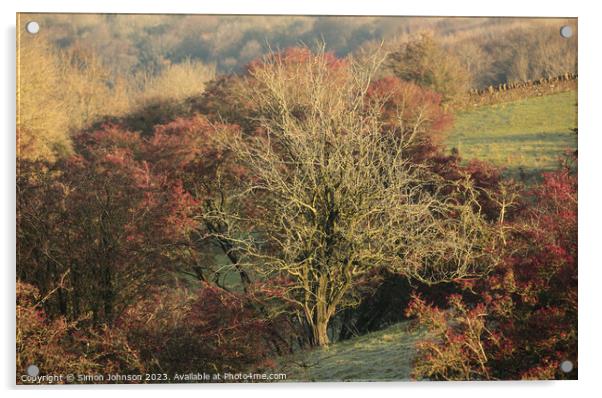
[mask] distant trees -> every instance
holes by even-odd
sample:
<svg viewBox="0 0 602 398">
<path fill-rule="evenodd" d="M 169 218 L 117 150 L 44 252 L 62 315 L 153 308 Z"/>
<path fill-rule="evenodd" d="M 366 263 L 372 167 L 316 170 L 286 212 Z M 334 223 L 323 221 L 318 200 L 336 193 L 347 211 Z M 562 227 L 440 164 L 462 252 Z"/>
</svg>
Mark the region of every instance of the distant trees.
<svg viewBox="0 0 602 398">
<path fill-rule="evenodd" d="M 188 58 L 216 66 L 220 73 L 239 72 L 250 60 L 261 56 L 269 48 L 286 48 L 301 43 L 313 43 L 317 40 L 324 40 L 339 57 L 357 53 L 358 49 L 373 43 L 396 41 L 404 42 L 410 37 L 426 31 L 433 33 L 439 43 L 456 56 L 471 73 L 471 81 L 479 88 L 507 82 L 504 78 L 512 76 L 514 53 L 521 52 L 520 57 L 529 56 L 528 80 L 546 77 L 551 69 L 561 70 L 558 74 L 575 71 L 576 35 L 569 40 L 561 38 L 558 33 L 559 26 L 570 24 L 576 29 L 575 19 L 480 18 L 355 17 L 259 16 L 169 15 L 53 15 L 36 15 L 36 19 L 46 27 L 46 36 L 58 47 L 68 50 L 73 47 L 93 48 L 113 75 L 125 77 L 130 74 L 150 73 L 157 76 L 166 65 L 177 64 Z M 491 74 L 494 63 L 496 72 Z"/>
<path fill-rule="evenodd" d="M 186 59 L 179 63 L 166 65 L 158 74 L 144 74 L 138 78 L 138 93 L 132 93 L 137 107 L 144 107 L 154 103 L 158 103 L 166 101 L 178 102 L 194 96 L 199 96 L 205 90 L 205 85 L 215 77 L 215 67 L 207 65 L 197 60 Z"/>
<path fill-rule="evenodd" d="M 313 344 L 328 345 L 328 322 L 339 310 L 354 303 L 354 293 L 361 282 L 383 267 L 430 284 L 480 275 L 494 263 L 488 252 L 492 234 L 488 224 L 474 205 L 474 193 L 468 180 L 456 183 L 444 180 L 411 158 L 411 150 L 440 118 L 433 98 L 416 87 L 387 92 L 371 79 L 382 60 L 376 54 L 368 64 L 357 64 L 352 59 L 340 60 L 327 53 L 296 49 L 274 54 L 251 66 L 246 81 L 239 88 L 257 122 L 257 134 L 232 136 L 219 140 L 249 172 L 236 198 L 256 204 L 254 213 L 210 211 L 205 217 L 237 226 L 232 230 L 216 233 L 215 237 L 231 241 L 242 265 L 251 269 L 262 278 L 281 277 L 287 279 L 285 299 L 292 303 L 311 333 Z"/>
<path fill-rule="evenodd" d="M 59 90 L 62 86 L 60 75 L 61 66 L 49 47 L 42 39 L 35 38 L 29 41 L 21 40 L 22 44 L 18 52 L 17 87 L 18 110 L 17 115 L 17 155 L 21 158 L 36 160 L 41 159 L 55 159 L 57 154 L 68 154 L 71 148 L 71 143 L 69 137 L 69 115 L 65 100 Z"/>
<path fill-rule="evenodd" d="M 470 72 L 473 88 L 481 89 L 505 83 L 512 83 L 538 80 L 542 78 L 556 77 L 568 73 L 577 73 L 577 37 L 576 24 L 571 20 L 542 20 L 535 24 L 525 20 L 508 21 L 508 25 L 494 24 L 440 38 L 441 44 L 450 49 Z M 559 33 L 559 26 L 571 25 L 576 33 L 570 38 L 562 38 Z"/>
<path fill-rule="evenodd" d="M 468 90 L 471 86 L 471 78 L 466 68 L 452 52 L 442 47 L 432 35 L 424 33 L 412 38 L 399 49 L 390 54 L 386 63 L 386 70 L 401 79 L 414 82 L 421 86 L 442 94 L 444 102 L 453 102 L 459 100 Z"/>
<path fill-rule="evenodd" d="M 178 109 L 187 98 L 201 95 L 207 82 L 214 78 L 215 69 L 198 61 L 185 60 L 178 64 L 169 64 L 154 76 L 144 73 L 120 75 L 113 75 L 109 67 L 103 63 L 98 54 L 88 48 L 73 46 L 66 50 L 51 46 L 45 38 L 20 33 L 19 65 L 17 128 L 17 145 L 20 158 L 34 160 L 55 160 L 64 158 L 72 152 L 72 136 L 83 129 L 88 129 L 107 118 L 114 119 L 139 112 L 143 113 L 150 108 L 154 113 Z M 158 120 L 154 124 L 166 121 Z"/>
<path fill-rule="evenodd" d="M 17 142 L 19 157 L 23 159 L 40 160 L 56 160 L 64 157 L 71 153 L 72 147 L 71 135 L 104 115 L 111 114 L 118 115 L 128 111 L 130 101 L 124 79 L 111 80 L 107 70 L 93 53 L 74 49 L 69 52 L 60 51 L 48 44 L 44 38 L 23 33 L 19 38 L 19 52 L 17 118 Z"/>
</svg>

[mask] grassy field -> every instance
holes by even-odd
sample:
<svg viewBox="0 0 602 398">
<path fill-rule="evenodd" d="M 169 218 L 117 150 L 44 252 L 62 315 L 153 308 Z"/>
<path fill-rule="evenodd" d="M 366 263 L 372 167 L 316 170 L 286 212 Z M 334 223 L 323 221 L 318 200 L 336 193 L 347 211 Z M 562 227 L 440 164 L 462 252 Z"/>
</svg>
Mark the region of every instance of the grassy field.
<svg viewBox="0 0 602 398">
<path fill-rule="evenodd" d="M 575 149 L 577 145 L 577 136 L 570 130 L 577 127 L 577 91 L 571 91 L 562 93 L 526 99 L 512 102 L 480 107 L 457 113 L 454 128 L 448 138 L 447 143 L 450 148 L 456 147 L 464 160 L 476 158 L 489 161 L 497 165 L 506 167 L 509 174 L 518 173 L 521 167 L 528 176 L 557 167 L 559 158 L 566 149 Z"/>
<path fill-rule="evenodd" d="M 304 351 L 298 353 L 292 356 L 281 358 L 279 370 L 287 374 L 287 381 L 397 381 L 410 379 L 411 365 L 415 352 L 415 342 L 424 335 L 418 330 L 410 329 L 411 321 L 399 323 L 381 331 L 371 333 L 341 342 L 335 343 L 326 348 Z"/>
</svg>

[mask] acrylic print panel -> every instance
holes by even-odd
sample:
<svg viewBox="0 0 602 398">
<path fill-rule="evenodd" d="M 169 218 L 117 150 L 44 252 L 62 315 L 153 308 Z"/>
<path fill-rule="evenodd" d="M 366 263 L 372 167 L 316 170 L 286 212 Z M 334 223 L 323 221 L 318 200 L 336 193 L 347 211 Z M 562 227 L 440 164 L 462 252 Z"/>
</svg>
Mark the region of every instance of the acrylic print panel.
<svg viewBox="0 0 602 398">
<path fill-rule="evenodd" d="M 17 19 L 18 167 L 17 180 L 16 384 L 151 383 L 577 379 L 577 19 L 512 18 L 51 14 L 18 14 Z"/>
</svg>

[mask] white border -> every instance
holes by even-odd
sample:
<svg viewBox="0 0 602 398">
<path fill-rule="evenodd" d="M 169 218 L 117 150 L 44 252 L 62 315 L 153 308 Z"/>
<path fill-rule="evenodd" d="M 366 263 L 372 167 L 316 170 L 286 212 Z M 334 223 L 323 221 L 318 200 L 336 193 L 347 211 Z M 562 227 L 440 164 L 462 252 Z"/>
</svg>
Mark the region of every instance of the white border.
<svg viewBox="0 0 602 398">
<path fill-rule="evenodd" d="M 374 388 L 378 395 L 436 397 L 471 396 L 503 397 L 526 394 L 564 397 L 590 394 L 601 378 L 600 316 L 602 265 L 597 247 L 601 232 L 601 188 L 602 130 L 599 122 L 602 112 L 599 46 L 602 22 L 591 1 L 543 1 L 538 3 L 521 0 L 509 0 L 494 2 L 460 0 L 446 1 L 327 0 L 279 1 L 221 0 L 212 2 L 183 0 L 106 0 L 99 2 L 56 0 L 22 0 L 11 4 L 4 0 L 2 4 L 2 54 L 0 63 L 3 92 L 0 107 L 5 124 L 2 133 L 2 171 L 0 175 L 2 185 L 0 225 L 4 273 L 2 294 L 3 308 L 0 373 L 2 388 L 7 390 L 9 396 L 31 396 L 40 390 L 14 387 L 14 331 L 15 199 L 14 195 L 15 151 L 15 12 L 24 12 L 196 13 L 269 14 L 419 15 L 579 17 L 579 152 L 580 175 L 579 238 L 579 333 L 579 382 L 467 383 L 373 383 L 269 385 L 211 385 L 134 387 L 112 386 L 56 388 L 48 387 L 40 391 L 46 396 L 101 396 L 140 393 L 150 396 L 164 397 L 169 389 L 180 395 L 203 396 L 244 395 L 250 397 L 280 396 L 297 397 L 319 394 L 341 394 L 353 396 L 371 395 Z"/>
</svg>

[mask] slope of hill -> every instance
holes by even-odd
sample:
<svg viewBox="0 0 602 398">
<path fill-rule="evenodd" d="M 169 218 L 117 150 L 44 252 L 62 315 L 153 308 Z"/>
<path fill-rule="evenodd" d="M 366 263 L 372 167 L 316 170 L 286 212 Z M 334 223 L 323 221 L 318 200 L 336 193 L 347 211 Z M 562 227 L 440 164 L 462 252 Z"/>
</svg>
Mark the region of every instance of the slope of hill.
<svg viewBox="0 0 602 398">
<path fill-rule="evenodd" d="M 309 381 L 392 381 L 409 380 L 411 376 L 411 366 L 415 351 L 415 345 L 417 341 L 424 334 L 419 330 L 413 330 L 411 321 L 404 321 L 383 330 L 371 333 L 333 344 L 329 347 L 299 352 L 292 356 L 281 358 L 279 370 L 287 374 L 287 382 Z"/>
<path fill-rule="evenodd" d="M 521 168 L 525 174 L 530 175 L 556 168 L 559 159 L 566 149 L 577 149 L 577 135 L 571 130 L 577 127 L 577 91 L 571 91 L 557 94 L 529 98 L 512 102 L 483 106 L 457 113 L 454 127 L 447 140 L 448 146 L 457 148 L 464 160 L 475 159 L 485 160 L 506 168 L 510 174 L 518 173 Z"/>
</svg>

